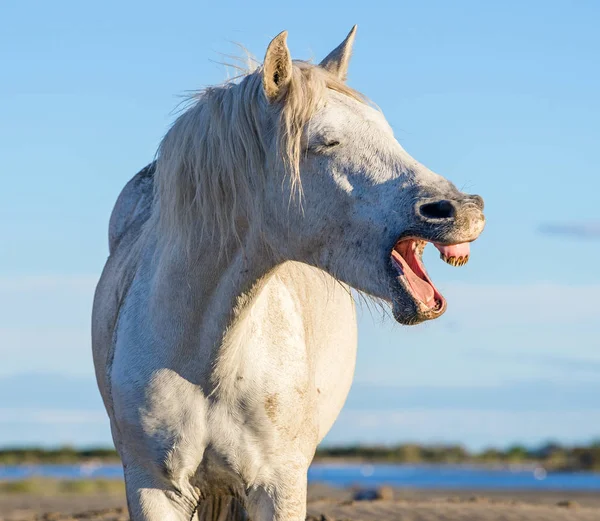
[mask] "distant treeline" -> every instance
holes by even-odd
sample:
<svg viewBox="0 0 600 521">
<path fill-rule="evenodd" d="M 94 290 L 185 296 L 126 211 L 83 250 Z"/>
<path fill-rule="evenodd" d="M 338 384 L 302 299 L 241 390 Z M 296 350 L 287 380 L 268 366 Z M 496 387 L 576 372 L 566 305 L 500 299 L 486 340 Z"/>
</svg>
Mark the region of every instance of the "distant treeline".
<svg viewBox="0 0 600 521">
<path fill-rule="evenodd" d="M 393 446 L 366 446 L 362 445 L 325 447 L 318 448 L 315 461 L 332 460 L 418 464 L 475 464 L 498 465 L 539 465 L 549 470 L 600 471 L 600 441 L 586 446 L 563 446 L 552 443 L 533 449 L 522 446 L 512 446 L 505 450 L 489 449 L 478 452 L 471 452 L 459 445 L 432 445 L 404 444 Z M 106 448 L 75 449 L 69 446 L 55 449 L 31 448 L 12 448 L 0 449 L 0 464 L 8 465 L 23 464 L 74 464 L 92 461 L 111 462 L 118 462 L 119 458 L 115 450 Z"/>
<path fill-rule="evenodd" d="M 119 457 L 115 450 L 111 448 L 101 448 L 77 449 L 70 447 L 62 447 L 54 449 L 39 448 L 33 447 L 26 447 L 22 448 L 10 448 L 0 449 L 0 464 L 6 465 L 27 464 L 74 464 L 92 461 L 111 462 L 119 462 Z"/>
<path fill-rule="evenodd" d="M 414 464 L 459 464 L 518 465 L 535 464 L 549 470 L 590 471 L 600 471 L 600 441 L 586 446 L 567 447 L 551 443 L 533 449 L 518 445 L 502 450 L 491 448 L 478 452 L 471 452 L 459 445 L 439 445 L 427 446 L 415 444 L 405 444 L 394 446 L 370 446 L 322 447 L 317 450 L 316 459 L 335 459 L 360 461 Z"/>
</svg>

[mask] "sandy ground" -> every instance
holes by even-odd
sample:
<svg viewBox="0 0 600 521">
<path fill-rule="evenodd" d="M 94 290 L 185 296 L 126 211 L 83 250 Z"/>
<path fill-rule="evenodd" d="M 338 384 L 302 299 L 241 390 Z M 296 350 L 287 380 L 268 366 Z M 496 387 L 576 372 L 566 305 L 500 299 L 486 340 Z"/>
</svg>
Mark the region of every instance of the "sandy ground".
<svg viewBox="0 0 600 521">
<path fill-rule="evenodd" d="M 600 521 L 600 493 L 569 492 L 477 491 L 412 490 L 398 489 L 393 491 L 393 498 L 368 501 L 352 501 L 352 491 L 332 489 L 314 484 L 309 491 L 308 513 L 310 521 L 564 521 Z M 58 496 L 48 497 L 25 495 L 0 495 L 0 521 L 72 521 L 76 520 L 97 521 L 128 521 L 124 498 L 119 495 Z"/>
</svg>

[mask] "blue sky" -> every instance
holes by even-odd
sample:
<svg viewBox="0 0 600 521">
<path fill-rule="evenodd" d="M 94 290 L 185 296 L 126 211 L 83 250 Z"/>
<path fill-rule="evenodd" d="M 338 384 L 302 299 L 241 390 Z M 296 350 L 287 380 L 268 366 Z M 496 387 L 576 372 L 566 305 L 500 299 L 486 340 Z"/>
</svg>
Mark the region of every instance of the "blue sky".
<svg viewBox="0 0 600 521">
<path fill-rule="evenodd" d="M 549 439 L 575 443 L 600 436 L 600 407 L 589 397 L 600 394 L 600 314 L 598 310 L 600 237 L 585 239 L 539 232 L 544 224 L 599 223 L 600 70 L 598 66 L 600 4 L 594 1 L 420 2 L 209 2 L 176 1 L 90 2 L 5 0 L 0 8 L 0 179 L 0 234 L 0 444 L 109 443 L 109 429 L 95 388 L 88 327 L 93 289 L 107 254 L 107 222 L 113 204 L 124 183 L 151 159 L 184 92 L 225 80 L 224 54 L 240 54 L 233 42 L 240 42 L 261 59 L 271 37 L 287 28 L 293 57 L 319 60 L 340 42 L 354 23 L 359 25 L 348 81 L 380 105 L 401 143 L 412 155 L 465 190 L 485 196 L 488 227 L 473 249 L 470 264 L 460 270 L 441 263 L 433 251 L 425 252 L 429 272 L 450 300 L 445 317 L 415 328 L 403 328 L 366 309 L 361 312 L 359 356 L 354 389 L 328 442 L 457 441 L 473 447 L 518 442 L 533 444 Z"/>
</svg>

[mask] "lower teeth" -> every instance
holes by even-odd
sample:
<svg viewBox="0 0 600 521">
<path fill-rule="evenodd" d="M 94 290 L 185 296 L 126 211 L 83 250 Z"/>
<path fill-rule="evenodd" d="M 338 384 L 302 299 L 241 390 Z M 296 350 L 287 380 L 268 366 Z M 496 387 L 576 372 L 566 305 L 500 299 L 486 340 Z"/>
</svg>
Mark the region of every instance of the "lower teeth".
<svg viewBox="0 0 600 521">
<path fill-rule="evenodd" d="M 465 265 L 468 261 L 469 260 L 469 256 L 459 257 L 448 257 L 443 254 L 440 254 L 440 258 L 445 262 L 453 266 L 457 267 Z"/>
</svg>

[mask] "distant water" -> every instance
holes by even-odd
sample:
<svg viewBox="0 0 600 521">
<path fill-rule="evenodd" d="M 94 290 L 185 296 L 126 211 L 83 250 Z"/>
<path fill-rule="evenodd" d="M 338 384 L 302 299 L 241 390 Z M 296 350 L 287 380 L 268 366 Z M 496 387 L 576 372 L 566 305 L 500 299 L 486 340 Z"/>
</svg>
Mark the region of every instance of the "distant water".
<svg viewBox="0 0 600 521">
<path fill-rule="evenodd" d="M 489 469 L 459 466 L 449 466 L 366 464 L 314 464 L 309 471 L 309 481 L 326 483 L 333 486 L 342 487 L 357 485 L 367 487 L 386 485 L 415 488 L 466 489 L 545 489 L 568 490 L 600 490 L 600 473 L 547 473 L 542 469 Z M 0 466 L 0 480 L 17 480 L 33 477 L 46 477 L 68 479 L 103 478 L 110 479 L 122 479 L 123 473 L 120 465 L 34 465 Z"/>
<path fill-rule="evenodd" d="M 445 465 L 440 466 L 418 465 L 395 465 L 379 464 L 375 465 L 315 464 L 309 469 L 309 481 L 322 482 L 335 486 L 344 487 L 355 485 L 370 487 L 385 485 L 410 488 L 451 489 L 546 489 L 569 490 L 600 490 L 600 473 L 568 473 L 564 472 L 548 473 L 542 468 L 491 469 L 487 468 Z"/>
<path fill-rule="evenodd" d="M 41 477 L 63 479 L 77 479 L 94 478 L 117 479 L 123 479 L 123 472 L 121 464 L 111 464 L 109 465 L 88 463 L 80 465 L 55 465 L 51 464 L 45 465 L 0 465 L 0 480 L 18 480 L 35 477 Z"/>
</svg>

